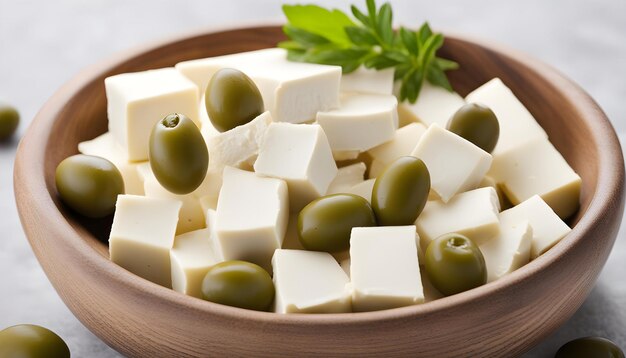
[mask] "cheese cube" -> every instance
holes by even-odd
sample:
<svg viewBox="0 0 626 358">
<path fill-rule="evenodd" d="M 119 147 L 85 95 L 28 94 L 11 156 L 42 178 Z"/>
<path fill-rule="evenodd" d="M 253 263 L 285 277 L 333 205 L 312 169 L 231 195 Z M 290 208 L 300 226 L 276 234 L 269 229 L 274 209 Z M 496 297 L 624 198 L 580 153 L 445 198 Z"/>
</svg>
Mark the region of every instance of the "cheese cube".
<svg viewBox="0 0 626 358">
<path fill-rule="evenodd" d="M 326 194 L 329 186 L 337 174 L 337 167 L 333 159 L 331 150 L 323 130 L 317 125 L 278 123 L 272 123 L 269 127 L 260 148 L 259 154 L 253 169 L 260 175 L 283 179 L 287 182 L 289 189 L 289 195 L 292 211 L 298 211 L 314 199 Z"/>
<path fill-rule="evenodd" d="M 221 132 L 216 129 L 213 125 L 207 113 L 204 97 L 202 94 L 199 104 L 199 115 L 201 126 L 201 133 L 206 143 L 211 138 L 220 134 Z"/>
<path fill-rule="evenodd" d="M 368 179 L 351 187 L 347 192 L 348 193 L 360 196 L 367 200 L 371 203 L 372 194 L 374 185 L 376 179 Z"/>
<path fill-rule="evenodd" d="M 332 66 L 288 61 L 286 50 L 278 48 L 267 49 L 183 62 L 176 65 L 178 70 L 194 82 L 203 94 L 214 73 L 223 68 L 235 68 L 247 74 L 257 86 L 262 96 L 266 109 L 270 111 L 275 121 L 282 122 L 301 123 L 314 119 L 317 112 L 339 107 L 339 91 L 341 76 L 341 68 L 337 66 Z"/>
<path fill-rule="evenodd" d="M 255 263 L 266 269 L 271 269 L 270 262 L 275 250 L 281 247 L 287 226 L 289 215 L 287 184 L 282 180 L 271 178 L 262 178 L 253 173 L 230 167 L 225 167 L 223 175 L 224 180 L 217 205 L 216 234 L 224 256 L 225 260 L 242 260 Z"/>
<path fill-rule="evenodd" d="M 529 262 L 530 258 L 531 244 L 533 234 L 532 228 L 527 221 L 519 221 L 521 222 L 501 224 L 499 236 L 481 245 L 480 249 L 485 260 L 489 282 L 495 281 L 506 274 L 510 273 Z"/>
<path fill-rule="evenodd" d="M 331 183 L 327 191 L 327 195 L 341 193 L 348 193 L 351 188 L 356 185 L 364 181 L 364 177 L 366 169 L 366 165 L 362 162 L 360 162 L 340 168 L 339 167 L 337 174 L 335 178 Z"/>
<path fill-rule="evenodd" d="M 115 141 L 111 133 L 108 132 L 92 140 L 79 143 L 78 148 L 79 152 L 86 155 L 96 156 L 101 157 L 110 161 L 117 167 L 121 174 L 124 182 L 125 190 L 125 194 L 136 195 L 144 195 L 143 185 L 138 173 L 137 168 L 140 163 L 130 162 L 126 154 L 122 149 Z"/>
<path fill-rule="evenodd" d="M 547 134 L 536 121 L 533 116 L 517 98 L 509 88 L 498 78 L 494 78 L 469 94 L 465 98 L 468 103 L 479 103 L 487 106 L 493 111 L 498 119 L 500 129 L 498 142 L 492 154 L 496 155 L 502 151 L 513 148 L 531 139 L 540 138 L 547 138 Z"/>
<path fill-rule="evenodd" d="M 370 178 L 375 178 L 390 164 L 397 159 L 401 157 L 410 155 L 422 136 L 426 130 L 426 127 L 420 123 L 411 123 L 397 130 L 392 140 L 377 147 L 371 149 L 368 153 L 372 157 L 372 161 L 369 174 Z"/>
<path fill-rule="evenodd" d="M 534 196 L 512 208 L 502 212 L 499 217 L 502 225 L 515 225 L 527 220 L 532 228 L 531 259 L 536 258 L 548 250 L 568 234 L 571 230 L 547 204 L 538 196 Z"/>
<path fill-rule="evenodd" d="M 537 138 L 509 150 L 501 152 L 494 157 L 494 161 L 489 173 L 499 184 L 509 200 L 514 204 L 518 204 L 535 195 L 539 195 L 561 218 L 566 218 L 575 213 L 578 208 L 581 188 L 581 179 L 573 170 L 552 144 L 546 138 Z"/>
<path fill-rule="evenodd" d="M 491 155 L 463 138 L 436 125 L 432 125 L 424 133 L 411 155 L 423 160 L 429 170 L 431 182 L 431 189 L 436 192 L 439 197 L 443 202 L 448 202 L 455 194 L 476 188 L 491 166 L 492 159 Z"/>
<path fill-rule="evenodd" d="M 289 216 L 288 224 L 282 245 L 282 249 L 301 250 L 306 250 L 301 243 L 299 239 L 298 232 L 298 215 L 294 213 Z"/>
<path fill-rule="evenodd" d="M 344 94 L 340 98 L 340 108 L 317 113 L 317 122 L 324 130 L 333 151 L 365 151 L 393 139 L 395 131 L 398 127 L 397 108 L 397 98 L 392 95 Z"/>
<path fill-rule="evenodd" d="M 466 236 L 474 242 L 479 245 L 490 240 L 498 235 L 500 230 L 498 215 L 500 207 L 496 191 L 491 187 L 486 187 L 473 190 L 456 195 L 453 199 L 446 203 L 439 200 L 428 201 L 422 212 L 416 221 L 417 231 L 421 239 L 421 246 L 426 250 L 431 241 L 442 235 L 453 232 Z"/>
<path fill-rule="evenodd" d="M 435 123 L 445 128 L 449 120 L 455 112 L 465 104 L 465 100 L 460 95 L 455 92 L 451 92 L 441 87 L 430 84 L 428 81 L 424 81 L 418 99 L 414 105 L 407 102 L 403 103 L 401 111 L 406 120 L 415 122 L 420 121 L 428 126 Z"/>
<path fill-rule="evenodd" d="M 361 153 L 361 152 L 357 150 L 352 150 L 354 151 L 334 151 L 332 152 L 334 160 L 338 162 L 341 161 L 348 161 L 357 159 Z"/>
<path fill-rule="evenodd" d="M 210 229 L 195 230 L 176 237 L 174 243 L 173 247 L 170 252 L 172 283 L 172 287 L 175 291 L 195 297 L 202 298 L 202 293 L 201 289 L 203 280 L 206 274 L 211 267 L 221 261 L 216 253 L 211 241 Z"/>
<path fill-rule="evenodd" d="M 329 253 L 322 252 L 277 249 L 272 259 L 273 273 L 273 278 L 275 285 L 275 312 L 280 313 L 339 313 L 351 311 L 351 298 L 349 288 L 349 279 L 341 267 Z"/>
<path fill-rule="evenodd" d="M 372 69 L 368 69 L 364 67 L 361 67 L 351 73 L 342 75 L 341 79 L 340 90 L 341 92 L 366 93 L 372 94 L 389 95 L 393 95 L 394 77 L 394 69 L 392 68 L 380 70 Z"/>
<path fill-rule="evenodd" d="M 341 267 L 349 278 L 350 276 L 350 271 L 351 261 L 349 257 L 343 260 L 339 263 Z"/>
<path fill-rule="evenodd" d="M 424 302 L 424 296 L 420 276 L 417 248 L 415 241 L 415 226 L 379 227 L 353 228 L 351 233 L 350 246 L 350 274 L 353 290 L 352 299 L 354 311 L 371 311 L 399 307 Z"/>
<path fill-rule="evenodd" d="M 174 113 L 182 113 L 191 119 L 199 126 L 198 102 L 199 94 L 197 87 L 190 81 L 173 68 L 165 68 L 163 69 L 132 73 L 128 73 L 112 76 L 105 79 L 105 85 L 107 101 L 107 110 L 109 121 L 109 129 L 116 141 L 120 144 L 131 161 L 143 161 L 148 159 L 148 145 L 151 132 L 155 124 L 169 114 Z"/>
<path fill-rule="evenodd" d="M 117 264 L 129 271 L 143 278 L 165 287 L 171 287 L 170 249 L 173 247 L 179 212 L 182 204 L 179 200 L 150 198 L 130 195 L 120 195 L 118 198 L 109 240 L 110 259 Z"/>
<path fill-rule="evenodd" d="M 259 148 L 269 125 L 272 123 L 272 118 L 269 112 L 264 112 L 250 122 L 227 131 L 209 137 L 207 141 L 207 146 L 209 153 L 209 167 L 213 169 L 222 169 L 226 166 L 245 168 L 251 168 L 258 154 Z"/>
</svg>

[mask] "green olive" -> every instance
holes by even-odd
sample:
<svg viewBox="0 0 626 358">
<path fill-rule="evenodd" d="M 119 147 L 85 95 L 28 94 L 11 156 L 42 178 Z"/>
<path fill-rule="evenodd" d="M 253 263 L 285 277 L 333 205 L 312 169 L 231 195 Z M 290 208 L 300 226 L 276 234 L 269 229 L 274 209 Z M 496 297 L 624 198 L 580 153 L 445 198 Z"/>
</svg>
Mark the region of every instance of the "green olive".
<svg viewBox="0 0 626 358">
<path fill-rule="evenodd" d="M 245 74 L 241 71 L 229 68 L 225 68 L 218 71 L 214 74 L 209 82 L 205 95 L 205 103 L 208 115 L 214 127 L 221 132 L 226 131 L 249 122 L 259 115 L 264 111 L 264 105 L 262 97 L 259 90 L 253 81 Z"/>
<path fill-rule="evenodd" d="M 167 116 L 156 124 L 150 136 L 149 149 L 149 159 L 152 170 L 159 183 L 170 192 L 181 195 L 191 193 L 200 186 L 206 177 L 209 161 L 209 156 L 206 144 L 198 128 L 192 120 L 182 114 L 173 113 Z"/>
<path fill-rule="evenodd" d="M 399 158 L 387 166 L 383 172 L 378 176 L 373 187 L 372 200 L 372 205 L 379 225 L 384 226 L 412 225 L 423 209 L 427 201 L 430 189 L 430 174 L 424 162 L 417 158 L 408 156 Z"/>
<path fill-rule="evenodd" d="M 20 118 L 19 114 L 16 109 L 6 104 L 0 103 L 0 141 L 6 140 L 12 136 L 18 127 Z"/>
<path fill-rule="evenodd" d="M 219 263 L 210 268 L 203 280 L 202 285 L 203 298 L 209 301 L 226 305 L 253 310 L 266 311 L 270 309 L 274 299 L 275 290 L 273 282 L 269 274 L 262 268 L 255 264 L 243 261 L 232 260 Z"/>
<path fill-rule="evenodd" d="M 562 346 L 556 353 L 555 358 L 586 358 L 590 357 L 599 358 L 624 358 L 624 353 L 616 344 L 609 340 L 601 337 L 586 337 L 580 338 L 571 341 Z"/>
<path fill-rule="evenodd" d="M 468 140 L 485 151 L 489 153 L 494 149 L 498 141 L 500 128 L 498 120 L 494 112 L 489 108 L 483 105 L 476 103 L 470 103 L 461 107 L 452 117 L 446 126 L 448 130 Z"/>
<path fill-rule="evenodd" d="M 55 179 L 58 192 L 63 202 L 81 215 L 93 218 L 100 218 L 113 213 L 118 195 L 124 194 L 124 182 L 121 174 L 114 164 L 103 158 L 85 155 L 75 155 L 65 159 L 57 166 Z"/>
<path fill-rule="evenodd" d="M 70 350 L 64 341 L 55 333 L 41 326 L 25 324 L 10 327 L 0 331 L 0 357 L 5 358 L 70 358 Z"/>
<path fill-rule="evenodd" d="M 426 272 L 433 286 L 443 294 L 447 296 L 462 292 L 482 285 L 487 282 L 487 272 L 484 258 L 479 248 L 469 239 L 461 234 L 451 233 L 439 237 L 431 242 L 428 246 L 424 257 Z"/>
<path fill-rule="evenodd" d="M 336 252 L 349 249 L 351 231 L 353 227 L 367 227 L 376 225 L 375 215 L 371 206 L 367 200 L 359 196 L 351 194 L 335 194 L 319 198 L 310 203 L 302 209 L 298 216 L 298 237 L 304 248 L 308 250 L 332 252 Z"/>
</svg>

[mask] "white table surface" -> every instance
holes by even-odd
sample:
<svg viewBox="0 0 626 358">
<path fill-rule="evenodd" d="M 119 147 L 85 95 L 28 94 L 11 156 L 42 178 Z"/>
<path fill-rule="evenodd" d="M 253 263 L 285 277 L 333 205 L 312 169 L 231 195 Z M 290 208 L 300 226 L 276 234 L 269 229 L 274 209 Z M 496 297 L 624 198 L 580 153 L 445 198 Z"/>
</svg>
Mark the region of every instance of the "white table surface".
<svg viewBox="0 0 626 358">
<path fill-rule="evenodd" d="M 200 0 L 169 1 L 163 0 L 55 0 L 0 0 L 0 96 L 18 107 L 23 118 L 18 135 L 24 133 L 32 117 L 57 88 L 83 68 L 120 51 L 149 41 L 213 26 L 235 26 L 241 22 L 282 21 L 279 0 L 232 0 L 228 1 Z M 626 135 L 626 0 L 488 1 L 406 1 L 392 1 L 396 24 L 415 26 L 426 19 L 435 27 L 473 35 L 501 43 L 533 55 L 559 69 L 580 84 L 596 99 L 611 119 L 617 131 Z M 36 323 L 54 330 L 68 342 L 74 357 L 106 358 L 120 356 L 91 333 L 72 315 L 54 291 L 37 262 L 24 236 L 15 207 L 12 185 L 12 168 L 17 141 L 0 147 L 0 329 L 18 323 Z M 562 328 L 528 353 L 526 357 L 551 357 L 561 344 L 578 336 L 597 335 L 608 337 L 626 349 L 626 231 L 622 230 L 612 253 L 593 291 L 583 306 Z M 316 0 L 317 3 L 347 9 L 349 1 Z"/>
</svg>

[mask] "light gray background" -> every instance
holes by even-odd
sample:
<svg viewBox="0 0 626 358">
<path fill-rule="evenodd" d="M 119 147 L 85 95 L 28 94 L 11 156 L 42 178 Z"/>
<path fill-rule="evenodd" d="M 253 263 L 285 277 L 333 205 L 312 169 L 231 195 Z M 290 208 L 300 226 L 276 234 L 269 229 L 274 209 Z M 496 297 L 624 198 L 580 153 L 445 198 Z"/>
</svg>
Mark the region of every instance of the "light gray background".
<svg viewBox="0 0 626 358">
<path fill-rule="evenodd" d="M 242 22 L 281 21 L 280 1 L 262 0 L 194 1 L 55 0 L 22 0 L 18 1 L 0 0 L 0 96 L 18 106 L 23 118 L 19 131 L 22 136 L 32 117 L 57 88 L 83 68 L 120 51 L 149 41 L 213 26 L 236 26 Z M 626 0 L 491 1 L 487 0 L 461 1 L 406 1 L 392 1 L 396 23 L 415 27 L 427 18 L 433 27 L 447 29 L 499 42 L 533 55 L 559 69 L 580 84 L 596 99 L 626 140 Z M 53 329 L 68 342 L 74 357 L 115 357 L 119 356 L 82 326 L 64 305 L 47 280 L 26 241 L 16 213 L 12 187 L 12 166 L 17 142 L 0 146 L 0 329 L 18 323 L 36 323 Z M 561 344 L 578 336 L 598 335 L 610 338 L 626 349 L 626 231 L 622 230 L 611 256 L 592 294 L 575 316 L 556 333 L 527 354 L 528 357 L 551 357 Z M 350 2 L 316 0 L 317 3 L 347 9 Z M 353 0 L 361 5 L 365 1 Z"/>
</svg>

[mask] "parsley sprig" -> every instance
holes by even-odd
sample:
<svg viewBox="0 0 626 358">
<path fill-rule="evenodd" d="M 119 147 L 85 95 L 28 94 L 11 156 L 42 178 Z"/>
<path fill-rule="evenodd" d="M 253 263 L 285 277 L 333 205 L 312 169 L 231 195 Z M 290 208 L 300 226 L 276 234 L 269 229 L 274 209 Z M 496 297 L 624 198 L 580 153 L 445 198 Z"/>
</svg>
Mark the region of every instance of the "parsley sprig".
<svg viewBox="0 0 626 358">
<path fill-rule="evenodd" d="M 452 88 L 444 72 L 458 68 L 458 63 L 436 56 L 437 50 L 443 45 L 444 39 L 442 34 L 433 32 L 427 22 L 416 31 L 401 27 L 398 31 L 394 31 L 392 25 L 393 14 L 390 3 L 385 3 L 377 9 L 375 0 L 366 0 L 367 14 L 352 5 L 351 10 L 354 20 L 342 11 L 335 9 L 330 10 L 314 5 L 283 5 L 283 11 L 289 22 L 282 28 L 290 40 L 279 43 L 279 47 L 288 49 L 288 60 L 341 66 L 344 73 L 351 73 L 361 66 L 378 70 L 394 68 L 394 78 L 401 81 L 400 100 L 415 103 L 425 80 L 452 92 Z"/>
</svg>

